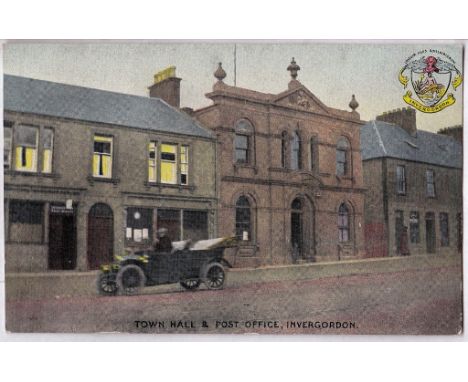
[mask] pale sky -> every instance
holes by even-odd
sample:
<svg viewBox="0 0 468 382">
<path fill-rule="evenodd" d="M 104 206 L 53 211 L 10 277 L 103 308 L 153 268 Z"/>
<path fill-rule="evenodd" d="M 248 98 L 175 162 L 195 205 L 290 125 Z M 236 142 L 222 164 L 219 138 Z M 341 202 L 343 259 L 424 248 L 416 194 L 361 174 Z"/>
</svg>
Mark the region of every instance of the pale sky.
<svg viewBox="0 0 468 382">
<path fill-rule="evenodd" d="M 10 42 L 3 46 L 4 73 L 144 96 L 148 95 L 147 87 L 152 84 L 154 73 L 171 65 L 176 65 L 176 75 L 181 78 L 181 106 L 196 108 L 209 105 L 211 101 L 204 96 L 216 81 L 213 75 L 218 62 L 222 62 L 227 75 L 225 82 L 233 86 L 234 78 L 234 42 L 127 42 L 85 42 Z M 349 110 L 348 104 L 353 93 L 360 105 L 357 110 L 363 120 L 369 120 L 385 111 L 408 106 L 402 99 L 405 91 L 398 80 L 398 74 L 408 57 L 419 50 L 431 48 L 443 51 L 453 58 L 458 69 L 463 71 L 461 44 L 417 44 L 347 43 L 288 42 L 237 42 L 237 86 L 268 93 L 278 93 L 287 89 L 290 76 L 286 69 L 293 56 L 301 69 L 297 78 L 325 104 L 332 107 Z M 438 113 L 428 114 L 417 111 L 418 128 L 434 132 L 443 127 L 462 124 L 463 84 L 454 91 L 450 89 L 456 100 L 455 104 Z"/>
</svg>

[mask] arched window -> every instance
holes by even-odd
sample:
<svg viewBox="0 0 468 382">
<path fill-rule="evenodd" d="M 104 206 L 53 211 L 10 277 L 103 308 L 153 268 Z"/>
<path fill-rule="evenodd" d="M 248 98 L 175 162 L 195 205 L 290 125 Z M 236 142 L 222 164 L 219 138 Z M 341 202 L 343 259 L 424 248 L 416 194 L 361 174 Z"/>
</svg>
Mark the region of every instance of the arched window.
<svg viewBox="0 0 468 382">
<path fill-rule="evenodd" d="M 316 137 L 312 137 L 310 141 L 310 170 L 313 172 L 317 170 L 318 170 L 318 156 L 317 143 L 317 139 Z"/>
<path fill-rule="evenodd" d="M 349 237 L 349 210 L 345 203 L 342 203 L 339 208 L 338 213 L 338 224 L 339 238 L 339 242 L 348 242 L 350 238 Z"/>
<path fill-rule="evenodd" d="M 281 166 L 284 168 L 288 167 L 287 166 L 287 151 L 288 139 L 288 135 L 286 131 L 283 131 L 281 135 Z"/>
<path fill-rule="evenodd" d="M 250 241 L 252 233 L 251 214 L 251 208 L 249 200 L 246 196 L 240 196 L 236 203 L 236 237 L 241 240 Z"/>
<path fill-rule="evenodd" d="M 347 174 L 349 170 L 349 152 L 350 146 L 348 141 L 345 137 L 340 137 L 337 144 L 336 153 L 336 174 L 339 176 L 343 176 Z"/>
<path fill-rule="evenodd" d="M 253 144 L 253 134 L 254 130 L 252 126 L 248 120 L 242 119 L 237 122 L 235 126 L 235 162 L 247 164 L 252 162 Z"/>
<path fill-rule="evenodd" d="M 298 132 L 294 132 L 292 141 L 291 154 L 291 169 L 296 170 L 301 169 L 301 141 Z"/>
</svg>

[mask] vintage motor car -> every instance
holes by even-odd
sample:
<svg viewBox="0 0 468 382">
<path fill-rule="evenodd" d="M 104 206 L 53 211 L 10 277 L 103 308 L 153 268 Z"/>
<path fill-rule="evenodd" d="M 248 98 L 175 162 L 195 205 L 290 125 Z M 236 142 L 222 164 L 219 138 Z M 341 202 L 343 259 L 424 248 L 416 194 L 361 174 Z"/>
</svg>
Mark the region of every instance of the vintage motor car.
<svg viewBox="0 0 468 382">
<path fill-rule="evenodd" d="M 223 258 L 225 248 L 237 246 L 236 238 L 220 238 L 208 240 L 198 241 L 191 246 L 178 249 L 176 245 L 171 252 L 157 252 L 153 250 L 138 251 L 124 256 L 116 256 L 113 264 L 101 265 L 97 283 L 98 294 L 107 295 L 123 294 L 128 295 L 138 294 L 142 287 L 174 283 L 178 283 L 187 290 L 195 290 L 203 283 L 210 289 L 222 289 L 226 279 L 225 267 L 232 268 L 227 260 Z"/>
</svg>

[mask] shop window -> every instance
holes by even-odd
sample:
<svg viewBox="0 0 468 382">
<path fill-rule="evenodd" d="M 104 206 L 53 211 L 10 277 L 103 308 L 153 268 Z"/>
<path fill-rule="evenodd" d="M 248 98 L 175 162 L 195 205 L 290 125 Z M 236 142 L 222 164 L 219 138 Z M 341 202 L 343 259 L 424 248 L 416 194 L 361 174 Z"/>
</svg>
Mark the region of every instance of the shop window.
<svg viewBox="0 0 468 382">
<path fill-rule="evenodd" d="M 403 195 L 406 194 L 406 180 L 405 167 L 400 165 L 399 165 L 397 166 L 396 167 L 396 176 L 397 194 Z"/>
<path fill-rule="evenodd" d="M 420 230 L 419 217 L 419 213 L 415 211 L 411 211 L 413 212 L 410 212 L 410 218 L 409 223 L 410 227 L 410 242 L 414 244 L 420 243 Z"/>
<path fill-rule="evenodd" d="M 155 141 L 151 141 L 148 145 L 148 181 L 151 182 L 156 182 L 157 180 L 157 168 L 156 164 L 157 145 Z"/>
<path fill-rule="evenodd" d="M 251 208 L 249 200 L 244 196 L 240 196 L 236 203 L 236 215 L 235 219 L 236 231 L 236 237 L 240 240 L 248 241 L 253 239 L 251 237 L 252 232 L 251 221 Z"/>
<path fill-rule="evenodd" d="M 161 183 L 172 184 L 176 184 L 177 180 L 177 171 L 176 152 L 177 146 L 169 144 L 161 144 Z"/>
<path fill-rule="evenodd" d="M 189 239 L 193 242 L 200 240 L 208 239 L 208 213 L 205 211 L 183 210 L 183 239 L 185 240 Z"/>
<path fill-rule="evenodd" d="M 137 243 L 146 242 L 151 242 L 152 236 L 152 229 L 153 209 L 137 208 L 130 207 L 126 209 L 126 239 L 133 242 Z"/>
<path fill-rule="evenodd" d="M 345 203 L 342 203 L 339 208 L 338 213 L 338 224 L 339 242 L 348 242 L 350 238 L 349 237 L 349 210 Z"/>
<path fill-rule="evenodd" d="M 37 172 L 37 162 L 38 140 L 38 127 L 23 125 L 18 125 L 15 129 L 14 133 L 15 153 L 16 160 L 15 163 L 15 169 L 19 171 L 33 172 Z"/>
<path fill-rule="evenodd" d="M 11 153 L 12 133 L 13 123 L 8 121 L 4 121 L 4 169 L 9 169 L 11 165 Z"/>
<path fill-rule="evenodd" d="M 336 151 L 336 174 L 339 176 L 343 176 L 348 174 L 349 168 L 349 161 L 348 159 L 350 147 L 349 143 L 347 139 L 342 136 L 338 141 Z"/>
<path fill-rule="evenodd" d="M 184 145 L 180 146 L 180 184 L 184 185 L 188 185 L 189 177 L 188 179 L 189 173 L 189 147 Z"/>
<path fill-rule="evenodd" d="M 426 170 L 426 195 L 429 197 L 435 197 L 435 188 L 434 175 L 434 171 L 432 170 Z"/>
<path fill-rule="evenodd" d="M 168 237 L 173 241 L 177 241 L 181 240 L 181 211 L 174 209 L 157 209 L 157 229 L 164 228 L 168 228 Z"/>
<path fill-rule="evenodd" d="M 9 204 L 9 240 L 13 242 L 24 243 L 42 243 L 43 239 L 43 210 L 44 206 L 43 203 L 24 201 L 18 201 L 12 200 Z"/>
<path fill-rule="evenodd" d="M 440 213 L 439 217 L 440 221 L 440 228 L 441 246 L 444 247 L 449 246 L 449 229 L 448 214 L 446 213 Z"/>
<path fill-rule="evenodd" d="M 93 170 L 93 177 L 112 178 L 112 164 L 113 138 L 105 136 L 95 135 L 94 138 Z"/>
<path fill-rule="evenodd" d="M 53 146 L 53 141 L 54 133 L 51 128 L 44 128 L 42 135 L 42 141 L 43 147 L 42 156 L 43 154 L 42 163 L 42 173 L 51 173 L 52 171 Z"/>
<path fill-rule="evenodd" d="M 291 169 L 296 170 L 301 169 L 302 165 L 301 160 L 301 141 L 298 132 L 294 132 L 292 141 L 291 152 Z"/>
</svg>

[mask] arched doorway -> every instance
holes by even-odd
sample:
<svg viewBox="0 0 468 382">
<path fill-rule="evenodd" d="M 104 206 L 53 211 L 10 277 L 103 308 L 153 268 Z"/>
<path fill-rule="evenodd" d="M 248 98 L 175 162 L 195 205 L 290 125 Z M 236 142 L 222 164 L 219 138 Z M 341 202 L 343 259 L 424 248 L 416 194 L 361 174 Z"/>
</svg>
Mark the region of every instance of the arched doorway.
<svg viewBox="0 0 468 382">
<path fill-rule="evenodd" d="M 302 202 L 299 198 L 295 198 L 291 205 L 291 238 L 292 254 L 294 262 L 300 258 L 302 258 L 303 252 L 303 209 Z"/>
<path fill-rule="evenodd" d="M 315 253 L 314 223 L 312 207 L 309 201 L 303 198 L 296 197 L 291 204 L 291 214 L 290 218 L 291 222 L 291 226 L 290 239 L 293 262 L 300 260 L 312 260 Z"/>
<path fill-rule="evenodd" d="M 88 240 L 87 249 L 88 269 L 98 269 L 101 264 L 112 262 L 113 256 L 113 243 L 114 239 L 113 220 L 113 213 L 111 208 L 107 204 L 101 203 L 97 203 L 91 207 L 88 216 Z"/>
</svg>

